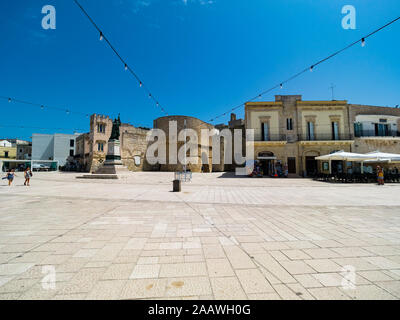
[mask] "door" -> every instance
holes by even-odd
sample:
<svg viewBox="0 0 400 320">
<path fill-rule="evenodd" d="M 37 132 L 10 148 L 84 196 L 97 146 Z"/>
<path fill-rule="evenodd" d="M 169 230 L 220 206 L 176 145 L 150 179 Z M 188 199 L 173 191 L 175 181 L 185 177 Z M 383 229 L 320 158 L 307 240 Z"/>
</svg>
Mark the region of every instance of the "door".
<svg viewBox="0 0 400 320">
<path fill-rule="evenodd" d="M 291 157 L 289 158 L 288 159 L 288 173 L 291 174 L 296 174 L 296 158 L 292 157 Z"/>
<path fill-rule="evenodd" d="M 315 157 L 306 156 L 306 170 L 307 176 L 311 177 L 315 175 L 317 172 L 317 160 L 315 160 Z"/>
</svg>

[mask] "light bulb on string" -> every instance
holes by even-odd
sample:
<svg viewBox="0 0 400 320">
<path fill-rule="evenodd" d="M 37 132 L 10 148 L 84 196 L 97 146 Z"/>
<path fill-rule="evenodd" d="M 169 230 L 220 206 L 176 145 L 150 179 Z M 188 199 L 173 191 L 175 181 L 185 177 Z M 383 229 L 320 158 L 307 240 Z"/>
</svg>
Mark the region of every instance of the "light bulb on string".
<svg viewBox="0 0 400 320">
<path fill-rule="evenodd" d="M 44 108 L 44 106 L 42 105 L 40 107 L 42 111 Z"/>
<path fill-rule="evenodd" d="M 126 63 L 125 66 L 125 70 L 128 70 L 128 67 Z"/>
<path fill-rule="evenodd" d="M 365 38 L 362 38 L 361 42 L 361 46 L 364 47 L 365 45 Z"/>
<path fill-rule="evenodd" d="M 139 86 L 142 87 L 143 85 L 141 81 L 140 80 Z"/>
<path fill-rule="evenodd" d="M 152 96 L 150 92 L 149 94 L 149 98 L 153 97 Z"/>
<path fill-rule="evenodd" d="M 100 34 L 99 40 L 102 41 L 103 39 L 103 35 L 101 31 Z"/>
<path fill-rule="evenodd" d="M 313 71 L 314 66 L 311 66 L 310 68 L 310 72 L 314 72 Z"/>
<path fill-rule="evenodd" d="M 70 113 L 70 112 L 67 108 L 66 113 L 68 116 Z"/>
<path fill-rule="evenodd" d="M 283 88 L 283 84 L 281 83 L 280 85 L 280 89 L 282 89 Z"/>
<path fill-rule="evenodd" d="M 12 101 L 11 98 L 8 98 L 8 102 L 10 103 Z"/>
</svg>

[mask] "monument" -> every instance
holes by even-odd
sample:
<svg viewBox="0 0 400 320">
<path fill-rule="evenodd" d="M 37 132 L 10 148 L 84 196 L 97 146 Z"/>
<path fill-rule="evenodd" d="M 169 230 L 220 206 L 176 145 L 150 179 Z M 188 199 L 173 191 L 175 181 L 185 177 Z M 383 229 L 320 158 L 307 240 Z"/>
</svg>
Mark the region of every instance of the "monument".
<svg viewBox="0 0 400 320">
<path fill-rule="evenodd" d="M 114 119 L 112 129 L 111 135 L 108 141 L 108 145 L 106 157 L 105 161 L 101 167 L 95 172 L 90 175 L 85 175 L 82 177 L 77 178 L 96 179 L 118 179 L 118 174 L 122 173 L 126 173 L 130 171 L 123 165 L 121 158 L 121 154 L 120 141 L 119 139 L 120 135 L 120 125 L 121 127 L 120 114 L 117 119 Z"/>
<path fill-rule="evenodd" d="M 119 138 L 120 134 L 120 130 L 119 130 L 121 123 L 120 119 L 120 115 L 118 115 L 118 119 L 114 119 L 112 129 L 111 135 L 108 141 L 108 151 L 106 156 L 106 160 L 104 164 L 105 165 L 122 165 L 120 149 L 120 142 Z"/>
</svg>

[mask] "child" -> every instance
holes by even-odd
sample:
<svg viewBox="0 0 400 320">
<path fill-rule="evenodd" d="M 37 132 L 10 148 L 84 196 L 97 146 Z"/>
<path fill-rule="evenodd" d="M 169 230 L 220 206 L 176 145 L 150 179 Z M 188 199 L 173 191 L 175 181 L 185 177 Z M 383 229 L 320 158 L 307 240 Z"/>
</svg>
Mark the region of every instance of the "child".
<svg viewBox="0 0 400 320">
<path fill-rule="evenodd" d="M 26 186 L 30 186 L 30 179 L 32 176 L 32 172 L 30 168 L 31 167 L 27 167 L 25 171 L 24 172 L 25 181 L 24 184 Z"/>
<path fill-rule="evenodd" d="M 13 168 L 10 172 L 10 169 L 7 173 L 8 186 L 9 185 L 10 187 L 12 183 L 15 176 L 17 175 L 15 175 L 15 171 Z"/>
<path fill-rule="evenodd" d="M 379 165 L 377 168 L 377 175 L 378 181 L 378 185 L 384 185 L 384 173 L 381 167 Z"/>
</svg>

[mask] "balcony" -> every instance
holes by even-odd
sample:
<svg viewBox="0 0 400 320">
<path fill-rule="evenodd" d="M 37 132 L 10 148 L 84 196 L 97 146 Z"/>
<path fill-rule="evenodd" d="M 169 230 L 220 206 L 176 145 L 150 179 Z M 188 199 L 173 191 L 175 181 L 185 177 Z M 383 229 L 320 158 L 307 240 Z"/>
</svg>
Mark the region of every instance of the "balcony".
<svg viewBox="0 0 400 320">
<path fill-rule="evenodd" d="M 318 134 L 314 134 L 314 136 L 310 137 L 306 134 L 300 135 L 299 133 L 298 138 L 298 140 L 301 141 L 349 141 L 353 140 L 353 136 L 350 134 L 339 134 L 338 136 L 334 137 L 331 133 L 325 134 L 320 134 L 316 133 Z"/>
<path fill-rule="evenodd" d="M 261 138 L 260 140 L 256 140 L 260 142 L 279 141 L 286 141 L 286 135 L 284 134 L 270 134 L 272 135 L 268 135 L 268 139 L 265 140 Z"/>
<path fill-rule="evenodd" d="M 270 134 L 272 135 L 268 135 L 267 140 L 265 140 L 259 139 L 254 141 L 256 147 L 257 146 L 274 146 L 283 145 L 287 144 L 287 138 L 285 134 Z"/>
<path fill-rule="evenodd" d="M 383 132 L 378 132 L 374 130 L 362 130 L 360 131 L 355 131 L 355 137 L 361 138 L 365 137 L 370 138 L 368 137 L 379 138 L 389 138 L 400 137 L 400 131 L 390 130 Z"/>
<path fill-rule="evenodd" d="M 298 141 L 299 139 L 301 145 L 336 145 L 340 146 L 347 145 L 351 145 L 354 141 L 354 139 L 352 135 L 348 134 L 339 134 L 338 136 L 334 137 L 331 133 L 319 134 L 318 133 L 313 136 L 310 137 L 306 134 L 302 135 L 298 135 Z"/>
</svg>

